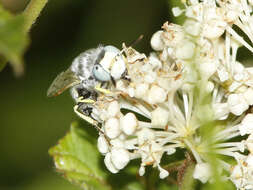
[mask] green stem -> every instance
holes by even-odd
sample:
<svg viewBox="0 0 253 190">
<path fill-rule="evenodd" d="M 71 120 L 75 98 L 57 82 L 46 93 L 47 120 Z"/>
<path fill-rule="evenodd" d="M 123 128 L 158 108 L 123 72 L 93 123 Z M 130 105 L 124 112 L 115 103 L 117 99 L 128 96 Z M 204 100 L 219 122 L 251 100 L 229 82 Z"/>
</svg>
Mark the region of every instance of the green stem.
<svg viewBox="0 0 253 190">
<path fill-rule="evenodd" d="M 30 1 L 23 13 L 24 17 L 25 15 L 26 22 L 25 20 L 25 25 L 24 27 L 26 32 L 29 32 L 32 26 L 36 21 L 36 20 L 40 14 L 40 13 L 45 6 L 48 1 L 49 0 L 30 0 Z"/>
</svg>

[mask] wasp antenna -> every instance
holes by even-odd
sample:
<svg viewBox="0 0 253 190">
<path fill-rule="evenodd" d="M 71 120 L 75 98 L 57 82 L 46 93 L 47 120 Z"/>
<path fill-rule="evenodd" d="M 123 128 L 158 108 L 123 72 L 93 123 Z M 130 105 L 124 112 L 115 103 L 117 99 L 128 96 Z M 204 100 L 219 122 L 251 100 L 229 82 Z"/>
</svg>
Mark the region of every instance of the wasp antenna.
<svg viewBox="0 0 253 190">
<path fill-rule="evenodd" d="M 138 37 L 138 38 L 131 42 L 129 46 L 135 46 L 137 44 L 143 39 L 144 35 L 143 34 Z"/>
</svg>

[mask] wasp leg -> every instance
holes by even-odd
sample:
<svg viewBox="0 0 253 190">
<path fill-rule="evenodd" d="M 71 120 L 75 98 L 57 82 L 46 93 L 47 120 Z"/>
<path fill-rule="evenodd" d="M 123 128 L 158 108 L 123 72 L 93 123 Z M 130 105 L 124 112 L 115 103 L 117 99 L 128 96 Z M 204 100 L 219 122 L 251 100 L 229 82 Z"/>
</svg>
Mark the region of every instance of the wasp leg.
<svg viewBox="0 0 253 190">
<path fill-rule="evenodd" d="M 95 86 L 95 90 L 97 90 L 99 92 L 106 94 L 111 94 L 112 92 L 106 89 L 102 88 L 101 89 L 101 84 L 99 84 Z"/>
<path fill-rule="evenodd" d="M 110 145 L 110 141 L 106 134 L 102 130 L 98 125 L 98 122 L 90 117 L 86 115 L 81 112 L 80 113 L 79 106 L 80 105 L 75 105 L 74 107 L 74 111 L 78 116 L 86 121 L 95 127 L 99 133 L 100 132 L 104 136 L 108 144 Z"/>
<path fill-rule="evenodd" d="M 103 134 L 106 138 L 107 140 L 107 137 L 98 125 L 98 122 L 90 117 L 86 115 L 79 110 L 79 105 L 75 105 L 74 107 L 74 111 L 78 116 L 86 121 L 95 127 L 99 132 Z"/>
<path fill-rule="evenodd" d="M 95 103 L 95 100 L 91 99 L 87 99 L 89 98 L 85 99 L 83 97 L 79 97 L 78 99 L 78 103 L 84 103 L 91 104 Z"/>
<path fill-rule="evenodd" d="M 74 111 L 78 116 L 86 121 L 92 125 L 97 126 L 98 124 L 98 122 L 91 118 L 92 117 L 87 116 L 79 111 L 79 105 L 75 105 L 74 107 Z"/>
</svg>

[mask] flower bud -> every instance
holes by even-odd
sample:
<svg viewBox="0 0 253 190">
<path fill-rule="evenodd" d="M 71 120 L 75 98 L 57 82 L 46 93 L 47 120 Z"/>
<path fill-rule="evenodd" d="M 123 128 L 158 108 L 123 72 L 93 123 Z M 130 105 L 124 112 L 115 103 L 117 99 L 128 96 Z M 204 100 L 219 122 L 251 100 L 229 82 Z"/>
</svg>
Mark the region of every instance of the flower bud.
<svg viewBox="0 0 253 190">
<path fill-rule="evenodd" d="M 164 43 L 162 39 L 162 35 L 163 31 L 161 30 L 159 31 L 158 31 L 155 33 L 153 35 L 151 39 L 151 46 L 154 50 L 158 51 L 162 51 L 164 48 Z"/>
<path fill-rule="evenodd" d="M 104 154 L 108 152 L 109 150 L 108 144 L 104 136 L 102 135 L 100 135 L 98 139 L 97 146 L 100 153 Z"/>
<path fill-rule="evenodd" d="M 200 180 L 202 183 L 206 183 L 209 179 L 211 176 L 211 166 L 209 164 L 205 163 L 200 163 L 196 164 L 193 175 L 193 178 Z"/>
<path fill-rule="evenodd" d="M 118 119 L 114 118 L 111 118 L 107 120 L 104 127 L 105 129 L 105 133 L 108 137 L 112 139 L 118 137 L 121 131 L 120 130 L 119 123 Z"/>
<path fill-rule="evenodd" d="M 244 97 L 240 94 L 230 94 L 228 97 L 228 102 L 227 100 L 229 107 L 230 111 L 235 115 L 239 116 L 240 115 L 245 111 L 247 110 L 249 106 L 247 102 L 245 101 Z"/>
<path fill-rule="evenodd" d="M 114 101 L 110 103 L 107 110 L 108 110 L 108 115 L 112 117 L 115 117 L 120 111 L 120 107 L 117 101 Z"/>
<path fill-rule="evenodd" d="M 253 114 L 247 114 L 242 121 L 240 125 L 239 123 L 239 128 L 241 136 L 245 135 L 246 134 L 251 134 L 253 131 Z"/>
<path fill-rule="evenodd" d="M 246 101 L 249 105 L 253 105 L 253 89 L 252 88 L 248 88 L 243 94 L 244 97 Z"/>
<path fill-rule="evenodd" d="M 120 170 L 121 169 L 122 169 L 127 165 L 130 160 L 129 152 L 126 150 L 122 148 L 113 148 L 111 152 L 111 158 L 113 165 L 114 163 L 115 168 Z"/>
<path fill-rule="evenodd" d="M 189 59 L 193 57 L 195 50 L 195 45 L 194 43 L 189 41 L 184 41 L 186 42 L 183 42 L 181 46 L 179 46 L 176 50 L 176 57 L 179 59 Z"/>
<path fill-rule="evenodd" d="M 149 91 L 148 94 L 148 100 L 150 104 L 162 103 L 163 102 L 166 100 L 167 95 L 165 90 L 156 85 L 153 85 Z"/>
<path fill-rule="evenodd" d="M 140 83 L 142 84 L 138 84 L 136 87 L 135 92 L 135 96 L 138 98 L 142 98 L 147 95 L 146 94 L 146 93 L 149 87 L 149 85 L 145 83 Z"/>
<path fill-rule="evenodd" d="M 162 108 L 158 107 L 153 111 L 151 113 L 151 125 L 154 127 L 165 127 L 167 124 L 169 120 L 169 112 L 166 110 Z"/>
<path fill-rule="evenodd" d="M 128 135 L 132 135 L 135 131 L 137 127 L 137 120 L 136 116 L 132 113 L 128 113 L 120 119 L 120 126 L 124 133 Z"/>
<path fill-rule="evenodd" d="M 104 162 L 108 170 L 112 173 L 118 173 L 119 170 L 117 169 L 116 168 L 113 164 L 111 160 L 111 153 L 107 153 L 104 159 Z"/>
<path fill-rule="evenodd" d="M 158 167 L 158 168 L 160 172 L 159 176 L 161 180 L 162 179 L 163 179 L 169 176 L 169 172 L 166 170 L 160 167 Z"/>
</svg>

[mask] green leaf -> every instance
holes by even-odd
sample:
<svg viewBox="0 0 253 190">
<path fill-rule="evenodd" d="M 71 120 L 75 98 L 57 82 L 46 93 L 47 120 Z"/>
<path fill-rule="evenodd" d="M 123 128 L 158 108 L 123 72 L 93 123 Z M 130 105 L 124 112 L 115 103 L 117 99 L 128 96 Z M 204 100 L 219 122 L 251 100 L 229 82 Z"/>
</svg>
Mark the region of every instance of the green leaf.
<svg viewBox="0 0 253 190">
<path fill-rule="evenodd" d="M 0 71 L 2 71 L 5 67 L 7 63 L 6 59 L 4 58 L 6 57 L 0 56 Z"/>
<path fill-rule="evenodd" d="M 22 57 L 26 48 L 28 44 L 28 37 L 24 29 L 25 20 L 24 16 L 20 15 L 15 16 L 9 13 L 8 11 L 4 10 L 2 6 L 0 6 L 0 53 L 5 59 L 11 63 L 16 74 L 18 75 L 22 74 L 23 70 L 23 61 Z M 5 64 L 1 64 L 2 68 Z"/>
<path fill-rule="evenodd" d="M 71 125 L 71 131 L 64 138 L 59 141 L 59 144 L 49 150 L 49 154 L 54 158 L 56 168 L 70 181 L 81 186 L 82 188 L 87 190 L 92 189 L 107 190 L 111 189 L 111 186 L 107 184 L 106 180 L 105 180 L 108 176 L 109 172 L 101 168 L 102 163 L 101 162 L 101 154 L 97 150 L 96 143 L 91 140 L 87 140 L 91 138 L 82 128 L 78 127 L 76 123 Z"/>
</svg>

